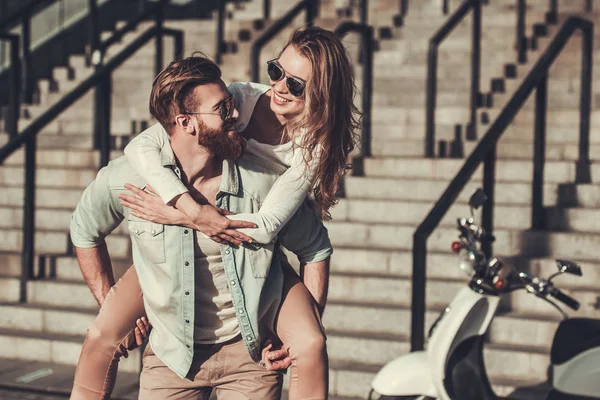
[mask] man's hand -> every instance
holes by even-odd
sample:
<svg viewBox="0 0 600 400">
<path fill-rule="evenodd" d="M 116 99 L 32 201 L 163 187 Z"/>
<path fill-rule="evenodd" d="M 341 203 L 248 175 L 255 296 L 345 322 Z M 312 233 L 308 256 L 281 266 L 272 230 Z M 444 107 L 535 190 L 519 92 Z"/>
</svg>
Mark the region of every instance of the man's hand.
<svg viewBox="0 0 600 400">
<path fill-rule="evenodd" d="M 262 354 L 261 364 L 268 370 L 284 370 L 288 368 L 292 363 L 292 359 L 288 352 L 284 349 L 280 347 L 276 349 L 273 349 L 273 342 L 269 339 L 264 349 L 263 347 Z"/>
</svg>

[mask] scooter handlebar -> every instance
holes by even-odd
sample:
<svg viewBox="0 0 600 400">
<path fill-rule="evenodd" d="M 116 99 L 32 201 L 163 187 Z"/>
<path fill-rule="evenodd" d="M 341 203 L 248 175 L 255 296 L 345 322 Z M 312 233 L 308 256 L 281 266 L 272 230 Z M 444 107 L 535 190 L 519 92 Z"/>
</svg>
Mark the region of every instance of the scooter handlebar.
<svg viewBox="0 0 600 400">
<path fill-rule="evenodd" d="M 554 289 L 550 294 L 559 301 L 563 303 L 574 310 L 578 310 L 580 307 L 580 303 L 575 299 L 561 291 L 560 289 L 554 288 Z"/>
</svg>

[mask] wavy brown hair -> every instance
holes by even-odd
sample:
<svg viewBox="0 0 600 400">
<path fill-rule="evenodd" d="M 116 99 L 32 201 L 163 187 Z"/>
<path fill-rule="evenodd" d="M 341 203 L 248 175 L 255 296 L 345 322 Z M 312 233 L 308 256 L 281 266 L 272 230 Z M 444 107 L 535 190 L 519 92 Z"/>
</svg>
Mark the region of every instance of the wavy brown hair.
<svg viewBox="0 0 600 400">
<path fill-rule="evenodd" d="M 337 203 L 336 194 L 341 179 L 348 168 L 348 157 L 354 148 L 356 141 L 356 133 L 361 121 L 361 114 L 354 104 L 356 92 L 353 70 L 347 51 L 336 33 L 315 26 L 296 29 L 284 49 L 291 45 L 304 57 L 310 61 L 312 68 L 312 74 L 307 83 L 305 91 L 305 107 L 302 113 L 288 122 L 285 127 L 285 133 L 293 138 L 295 132 L 303 132 L 301 146 L 304 150 L 305 162 L 310 163 L 315 155 L 315 151 L 319 145 L 321 150 L 312 191 L 323 219 L 331 219 L 329 209 Z"/>
</svg>

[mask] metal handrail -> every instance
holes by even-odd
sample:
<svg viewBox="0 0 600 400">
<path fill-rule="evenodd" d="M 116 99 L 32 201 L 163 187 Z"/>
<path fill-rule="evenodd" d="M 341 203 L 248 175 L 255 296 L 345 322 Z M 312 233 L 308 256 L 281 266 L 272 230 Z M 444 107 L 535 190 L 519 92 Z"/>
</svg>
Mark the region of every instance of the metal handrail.
<svg viewBox="0 0 600 400">
<path fill-rule="evenodd" d="M 99 142 L 100 152 L 100 168 L 108 163 L 110 138 L 110 93 L 112 72 L 121 65 L 150 40 L 159 34 L 159 27 L 153 26 L 147 30 L 104 65 L 98 66 L 95 72 L 46 111 L 19 134 L 0 149 L 0 166 L 13 152 L 25 145 L 25 190 L 23 220 L 23 247 L 20 301 L 26 302 L 26 282 L 33 278 L 35 246 L 35 168 L 36 142 L 37 136 L 42 129 L 55 119 L 65 110 L 95 86 L 101 93 L 99 97 L 104 103 L 100 105 L 96 104 L 95 112 L 103 115 L 100 126 L 102 130 Z M 175 42 L 175 58 L 180 57 L 183 46 L 183 31 L 163 28 L 162 34 L 174 36 Z"/>
<path fill-rule="evenodd" d="M 42 6 L 46 8 L 59 1 L 60 0 L 37 0 L 27 5 L 11 15 L 6 19 L 4 21 L 0 21 L 1 23 L 0 27 L 0 31 L 3 31 L 8 28 L 12 25 L 17 23 L 25 17 Z"/>
<path fill-rule="evenodd" d="M 422 350 L 424 345 L 426 266 L 426 255 L 427 239 L 440 222 L 481 163 L 484 162 L 484 190 L 489 198 L 483 207 L 482 226 L 489 234 L 493 232 L 494 185 L 495 174 L 496 144 L 522 107 L 532 91 L 536 90 L 535 144 L 532 207 L 532 228 L 538 229 L 543 227 L 543 191 L 544 153 L 548 72 L 551 66 L 568 41 L 578 29 L 582 31 L 582 54 L 580 116 L 579 159 L 576 164 L 576 183 L 591 183 L 589 152 L 590 113 L 591 101 L 593 42 L 593 22 L 577 17 L 570 17 L 565 23 L 521 84 L 442 195 L 413 235 L 412 315 L 411 336 L 411 351 Z M 491 254 L 491 243 L 487 242 L 483 248 L 487 255 Z"/>
<path fill-rule="evenodd" d="M 362 111 L 363 115 L 362 122 L 361 149 L 360 157 L 353 158 L 353 176 L 364 176 L 364 157 L 371 157 L 371 135 L 372 113 L 373 71 L 373 55 L 374 31 L 372 26 L 366 24 L 347 21 L 337 26 L 335 30 L 336 34 L 342 37 L 349 32 L 356 32 L 360 34 L 362 39 L 363 59 L 362 98 Z"/>
<path fill-rule="evenodd" d="M 11 81 L 9 108 L 8 119 L 6 123 L 6 130 L 11 138 L 15 137 L 18 132 L 18 124 L 20 113 L 20 95 L 21 75 L 21 71 L 19 53 L 19 45 L 20 39 L 18 35 L 6 34 L 0 33 L 0 41 L 5 40 L 9 42 L 10 49 Z"/>
<path fill-rule="evenodd" d="M 438 47 L 457 25 L 462 21 L 469 11 L 473 10 L 472 46 L 471 59 L 471 81 L 470 104 L 470 120 L 469 129 L 467 129 L 467 138 L 470 140 L 475 140 L 477 135 L 476 130 L 477 119 L 476 110 L 478 106 L 481 57 L 480 49 L 481 45 L 481 0 L 465 0 L 461 5 L 441 28 L 436 33 L 431 39 L 429 46 L 428 62 L 426 116 L 425 157 L 431 158 L 435 156 L 435 115 L 437 91 L 437 69 Z"/>
<path fill-rule="evenodd" d="M 313 24 L 317 11 L 318 0 L 303 0 L 299 2 L 282 17 L 272 25 L 256 40 L 252 46 L 250 58 L 251 72 L 251 80 L 255 82 L 260 82 L 260 77 L 259 64 L 260 52 L 264 46 L 282 30 L 292 22 L 295 17 L 303 11 L 306 11 L 306 24 L 309 25 Z"/>
</svg>

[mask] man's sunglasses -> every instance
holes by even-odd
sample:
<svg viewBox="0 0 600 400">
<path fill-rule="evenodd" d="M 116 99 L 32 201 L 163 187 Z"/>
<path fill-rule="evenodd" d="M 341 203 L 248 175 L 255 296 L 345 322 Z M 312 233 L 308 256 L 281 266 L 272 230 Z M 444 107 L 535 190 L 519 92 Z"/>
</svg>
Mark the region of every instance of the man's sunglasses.
<svg viewBox="0 0 600 400">
<path fill-rule="evenodd" d="M 267 62 L 268 69 L 267 67 L 268 74 L 271 80 L 277 82 L 281 80 L 285 77 L 286 79 L 286 85 L 289 91 L 293 96 L 298 98 L 302 96 L 304 92 L 306 86 L 306 82 L 296 77 L 291 76 L 287 76 L 285 71 L 279 63 L 277 59 L 275 59 Z"/>
<path fill-rule="evenodd" d="M 235 108 L 235 98 L 231 93 L 226 99 L 222 101 L 219 105 L 218 113 L 212 112 L 183 112 L 180 114 L 193 115 L 198 114 L 202 114 L 219 115 L 221 119 L 225 122 L 232 118 L 233 113 Z"/>
</svg>

